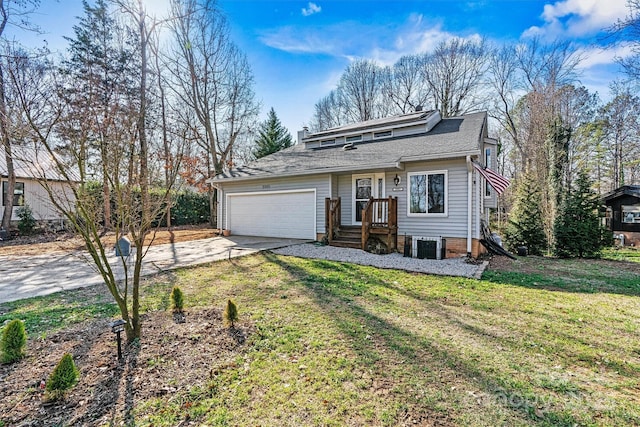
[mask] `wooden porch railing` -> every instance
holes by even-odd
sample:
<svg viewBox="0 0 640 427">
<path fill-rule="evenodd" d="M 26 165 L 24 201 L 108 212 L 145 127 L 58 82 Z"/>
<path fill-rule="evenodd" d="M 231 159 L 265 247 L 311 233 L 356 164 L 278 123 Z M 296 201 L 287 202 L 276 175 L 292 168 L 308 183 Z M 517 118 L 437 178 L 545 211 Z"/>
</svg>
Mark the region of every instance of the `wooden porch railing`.
<svg viewBox="0 0 640 427">
<path fill-rule="evenodd" d="M 325 228 L 329 245 L 335 239 L 337 231 L 338 231 L 341 225 L 341 198 L 335 199 L 325 198 Z"/>
<path fill-rule="evenodd" d="M 397 247 L 397 198 L 389 197 L 384 199 L 378 199 L 370 198 L 362 211 L 362 249 L 366 250 L 368 240 L 371 234 L 385 235 L 388 250 L 395 250 Z"/>
</svg>

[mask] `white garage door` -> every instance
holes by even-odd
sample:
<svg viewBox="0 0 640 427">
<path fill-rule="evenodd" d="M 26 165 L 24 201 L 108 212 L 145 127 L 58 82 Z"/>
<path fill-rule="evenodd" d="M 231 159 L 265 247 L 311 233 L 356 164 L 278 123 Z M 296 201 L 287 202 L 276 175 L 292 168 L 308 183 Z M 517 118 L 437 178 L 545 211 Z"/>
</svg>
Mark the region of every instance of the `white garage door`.
<svg viewBox="0 0 640 427">
<path fill-rule="evenodd" d="M 232 194 L 227 194 L 227 210 L 226 223 L 232 234 L 239 235 L 310 239 L 316 239 L 315 226 L 316 206 L 314 189 L 297 191 Z"/>
</svg>

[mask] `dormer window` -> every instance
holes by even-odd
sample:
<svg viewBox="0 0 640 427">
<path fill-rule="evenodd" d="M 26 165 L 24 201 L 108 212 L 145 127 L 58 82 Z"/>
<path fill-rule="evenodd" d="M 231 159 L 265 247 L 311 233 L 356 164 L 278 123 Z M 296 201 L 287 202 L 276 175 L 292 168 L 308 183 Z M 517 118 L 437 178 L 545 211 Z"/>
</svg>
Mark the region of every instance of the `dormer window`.
<svg viewBox="0 0 640 427">
<path fill-rule="evenodd" d="M 392 136 L 392 130 L 389 130 L 385 131 L 376 132 L 373 134 L 373 138 L 376 139 L 390 137 Z"/>
<path fill-rule="evenodd" d="M 320 142 L 320 146 L 324 146 L 335 145 L 335 139 L 326 139 L 328 140 L 323 140 Z"/>
<path fill-rule="evenodd" d="M 357 142 L 362 140 L 362 135 L 354 135 L 350 136 L 347 136 L 346 139 L 346 143 L 350 143 Z"/>
</svg>

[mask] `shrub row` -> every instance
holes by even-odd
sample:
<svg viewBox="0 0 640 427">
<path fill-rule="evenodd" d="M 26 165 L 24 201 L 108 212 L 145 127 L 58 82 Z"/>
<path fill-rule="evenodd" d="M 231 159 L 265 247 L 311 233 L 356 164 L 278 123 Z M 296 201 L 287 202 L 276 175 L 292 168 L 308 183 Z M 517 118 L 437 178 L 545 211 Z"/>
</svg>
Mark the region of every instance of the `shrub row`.
<svg viewBox="0 0 640 427">
<path fill-rule="evenodd" d="M 171 225 L 194 225 L 206 223 L 210 217 L 210 213 L 209 198 L 207 194 L 194 192 L 189 190 L 171 192 Z M 103 197 L 102 185 L 98 182 L 89 182 L 86 187 L 88 196 L 93 201 L 98 218 L 102 215 Z M 166 226 L 166 205 L 163 205 L 161 212 L 156 219 L 154 226 Z M 151 200 L 160 200 L 164 195 L 164 190 L 157 188 L 150 191 Z M 115 195 L 111 194 L 111 210 L 113 217 L 113 222 L 117 221 L 117 213 Z M 140 200 L 140 189 L 133 190 L 135 200 Z M 101 217 L 96 219 L 100 221 Z"/>
</svg>

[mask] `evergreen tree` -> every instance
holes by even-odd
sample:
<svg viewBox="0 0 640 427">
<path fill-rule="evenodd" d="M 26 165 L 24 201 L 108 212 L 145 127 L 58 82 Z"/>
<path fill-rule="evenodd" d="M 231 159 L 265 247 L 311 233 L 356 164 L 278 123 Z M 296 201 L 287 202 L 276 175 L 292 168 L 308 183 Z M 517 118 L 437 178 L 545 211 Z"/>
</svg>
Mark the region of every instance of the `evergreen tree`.
<svg viewBox="0 0 640 427">
<path fill-rule="evenodd" d="M 289 147 L 293 145 L 293 143 L 291 135 L 281 123 L 272 107 L 268 113 L 268 117 L 264 122 L 260 124 L 259 135 L 258 139 L 255 141 L 256 146 L 252 153 L 256 159 L 263 157 Z"/>
<path fill-rule="evenodd" d="M 598 211 L 600 205 L 598 196 L 591 188 L 591 182 L 585 171 L 580 171 L 574 186 L 566 198 L 559 213 L 554 225 L 554 235 L 555 239 L 554 252 L 558 257 L 570 257 L 589 258 L 598 257 L 602 248 L 609 243 L 608 233 L 601 224 Z"/>
<path fill-rule="evenodd" d="M 514 205 L 510 213 L 509 223 L 505 231 L 505 239 L 508 247 L 513 250 L 520 246 L 527 246 L 529 254 L 536 255 L 541 255 L 546 251 L 547 243 L 542 214 L 542 197 L 540 188 L 532 174 L 526 173 L 521 179 L 518 184 L 516 192 Z"/>
</svg>

